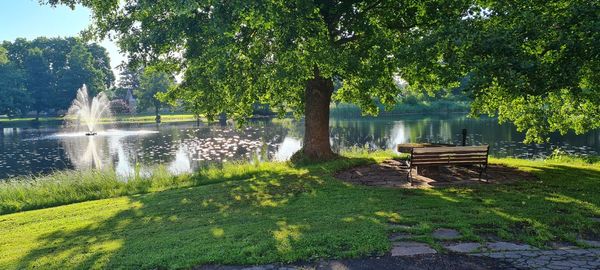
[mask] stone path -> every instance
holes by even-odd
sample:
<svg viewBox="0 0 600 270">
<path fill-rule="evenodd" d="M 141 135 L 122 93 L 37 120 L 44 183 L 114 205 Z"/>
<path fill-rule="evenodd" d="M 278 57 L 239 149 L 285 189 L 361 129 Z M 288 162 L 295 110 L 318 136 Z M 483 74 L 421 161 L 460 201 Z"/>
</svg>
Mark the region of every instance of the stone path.
<svg viewBox="0 0 600 270">
<path fill-rule="evenodd" d="M 432 234 L 433 238 L 437 239 L 448 240 L 454 239 L 458 239 L 462 237 L 460 233 L 458 231 L 451 229 L 447 229 L 441 228 L 443 229 L 438 229 L 433 232 Z"/>
<path fill-rule="evenodd" d="M 451 240 L 461 239 L 462 235 L 454 229 L 436 229 L 432 234 L 433 238 L 438 240 L 447 241 L 441 245 L 449 251 L 461 254 L 467 254 L 471 256 L 492 258 L 511 265 L 517 269 L 554 269 L 558 270 L 563 269 L 573 270 L 578 269 L 600 269 L 600 248 L 598 241 L 584 240 L 582 239 L 578 241 L 594 248 L 584 249 L 565 243 L 555 243 L 553 250 L 541 250 L 526 244 L 506 242 L 501 241 L 484 243 L 484 244 L 473 242 L 447 242 Z M 389 236 L 392 244 L 391 256 L 410 256 L 432 254 L 436 254 L 437 251 L 424 243 L 410 241 L 413 236 L 407 233 L 395 233 Z"/>
<path fill-rule="evenodd" d="M 425 243 L 407 241 L 403 241 L 394 243 L 391 252 L 391 256 L 408 256 L 428 254 L 434 254 L 438 252 Z"/>
<path fill-rule="evenodd" d="M 517 251 L 497 252 L 472 254 L 475 256 L 484 256 L 500 260 L 511 264 L 516 267 L 531 269 L 554 269 L 558 270 L 565 269 L 571 270 L 572 269 L 600 269 L 600 249 L 573 249 L 571 250 L 546 250 L 524 251 Z"/>
</svg>

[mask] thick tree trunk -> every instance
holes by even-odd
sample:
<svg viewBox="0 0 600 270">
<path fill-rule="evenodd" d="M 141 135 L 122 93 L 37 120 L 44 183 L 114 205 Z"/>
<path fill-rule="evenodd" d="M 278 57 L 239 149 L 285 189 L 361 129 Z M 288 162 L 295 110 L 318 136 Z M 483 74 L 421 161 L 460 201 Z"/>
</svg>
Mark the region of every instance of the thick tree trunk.
<svg viewBox="0 0 600 270">
<path fill-rule="evenodd" d="M 227 124 L 227 114 L 225 113 L 221 113 L 219 116 L 219 124 L 222 126 L 226 126 Z"/>
<path fill-rule="evenodd" d="M 321 77 L 317 69 L 315 69 L 315 77 L 307 82 L 305 93 L 305 130 L 303 150 L 304 157 L 310 160 L 325 160 L 333 158 L 336 156 L 331 149 L 329 133 L 329 118 L 331 97 L 334 89 L 332 78 L 325 78 Z"/>
<path fill-rule="evenodd" d="M 155 117 L 156 115 L 155 119 L 156 123 L 161 123 L 161 117 L 159 111 L 159 107 L 156 106 L 155 109 Z"/>
</svg>

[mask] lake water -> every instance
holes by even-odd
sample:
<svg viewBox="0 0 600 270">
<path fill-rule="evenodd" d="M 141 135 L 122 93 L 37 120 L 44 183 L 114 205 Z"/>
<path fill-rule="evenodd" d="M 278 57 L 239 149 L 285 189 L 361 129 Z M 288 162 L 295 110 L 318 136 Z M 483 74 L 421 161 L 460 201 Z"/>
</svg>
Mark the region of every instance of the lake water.
<svg viewBox="0 0 600 270">
<path fill-rule="evenodd" d="M 160 163 L 173 173 L 189 172 L 208 163 L 241 160 L 286 160 L 302 146 L 303 122 L 285 119 L 255 121 L 240 130 L 230 126 L 211 125 L 203 124 L 196 126 L 194 122 L 153 124 L 135 124 L 107 126 L 96 136 L 67 133 L 58 125 L 31 127 L 0 127 L 0 179 L 29 174 L 41 174 L 68 169 L 113 168 L 121 175 L 130 175 L 138 163 L 144 172 Z M 395 144 L 411 142 L 432 142 L 460 144 L 463 127 L 469 131 L 467 144 L 489 144 L 492 155 L 502 157 L 539 158 L 552 154 L 552 149 L 559 147 L 569 153 L 581 155 L 597 155 L 600 151 L 600 131 L 594 131 L 581 135 L 552 136 L 549 144 L 522 144 L 524 136 L 509 124 L 499 125 L 494 118 L 471 119 L 461 115 L 451 115 L 421 116 L 391 116 L 372 118 L 331 118 L 331 141 L 335 151 L 357 147 L 366 147 L 370 149 L 394 149 Z"/>
</svg>

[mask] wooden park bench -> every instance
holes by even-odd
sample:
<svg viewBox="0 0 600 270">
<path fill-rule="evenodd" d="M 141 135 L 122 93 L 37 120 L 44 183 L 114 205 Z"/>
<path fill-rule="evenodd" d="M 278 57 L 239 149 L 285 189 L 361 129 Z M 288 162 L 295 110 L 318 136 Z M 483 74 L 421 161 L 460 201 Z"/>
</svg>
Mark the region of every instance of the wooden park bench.
<svg viewBox="0 0 600 270">
<path fill-rule="evenodd" d="M 416 147 L 411 150 L 410 157 L 408 162 L 409 168 L 409 174 L 406 176 L 408 181 L 412 176 L 412 168 L 417 168 L 417 175 L 418 173 L 418 166 L 433 166 L 456 165 L 479 165 L 480 167 L 479 180 L 481 180 L 482 174 L 486 171 L 488 164 L 489 145 L 484 145 L 482 146 L 463 146 L 441 147 Z"/>
</svg>

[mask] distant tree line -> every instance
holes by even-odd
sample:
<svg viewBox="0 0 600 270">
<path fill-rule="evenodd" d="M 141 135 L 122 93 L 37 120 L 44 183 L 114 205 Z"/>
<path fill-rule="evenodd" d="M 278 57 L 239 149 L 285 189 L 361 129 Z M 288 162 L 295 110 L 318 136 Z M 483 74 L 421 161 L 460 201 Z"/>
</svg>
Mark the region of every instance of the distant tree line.
<svg viewBox="0 0 600 270">
<path fill-rule="evenodd" d="M 75 96 L 77 89 L 86 84 L 92 96 L 114 86 L 115 78 L 110 66 L 110 60 L 106 49 L 96 43 L 85 43 L 76 38 L 49 38 L 41 37 L 30 41 L 19 38 L 12 42 L 6 41 L 0 44 L 0 115 L 6 115 L 12 117 L 34 112 L 38 118 L 41 113 L 58 114 L 67 110 Z"/>
</svg>

